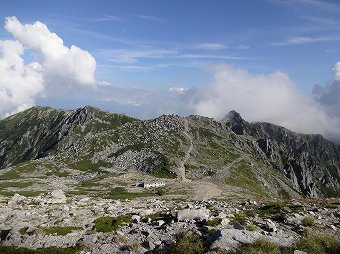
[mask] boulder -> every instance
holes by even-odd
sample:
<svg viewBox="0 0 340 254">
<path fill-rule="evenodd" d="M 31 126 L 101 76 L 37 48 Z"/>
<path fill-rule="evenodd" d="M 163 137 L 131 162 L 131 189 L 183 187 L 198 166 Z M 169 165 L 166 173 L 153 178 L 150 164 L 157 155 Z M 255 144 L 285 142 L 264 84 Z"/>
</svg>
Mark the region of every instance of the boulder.
<svg viewBox="0 0 340 254">
<path fill-rule="evenodd" d="M 211 246 L 211 249 L 220 249 L 228 251 L 232 251 L 236 249 L 240 244 L 250 244 L 261 238 L 265 238 L 274 243 L 279 245 L 281 247 L 287 247 L 292 245 L 295 240 L 293 237 L 285 237 L 281 236 L 281 237 L 265 236 L 258 232 L 254 232 L 245 230 L 231 229 L 224 229 L 222 230 L 217 230 L 214 234 L 215 242 L 214 240 Z"/>
<path fill-rule="evenodd" d="M 198 209 L 187 209 L 181 210 L 177 212 L 177 217 L 178 221 L 182 221 L 199 220 L 207 220 L 209 219 L 210 211 L 206 208 L 202 208 Z"/>
</svg>

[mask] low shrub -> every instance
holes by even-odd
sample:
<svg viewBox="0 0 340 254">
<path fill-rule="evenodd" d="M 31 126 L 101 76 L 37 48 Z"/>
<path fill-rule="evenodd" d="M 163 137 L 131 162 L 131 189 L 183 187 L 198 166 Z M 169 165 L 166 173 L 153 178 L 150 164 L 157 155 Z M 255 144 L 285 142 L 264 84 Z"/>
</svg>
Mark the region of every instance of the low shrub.
<svg viewBox="0 0 340 254">
<path fill-rule="evenodd" d="M 340 253 L 340 241 L 330 236 L 326 235 L 307 235 L 299 240 L 293 247 L 296 249 L 304 251 L 308 253 L 309 254 L 336 254 Z"/>
<path fill-rule="evenodd" d="M 24 248 L 12 246 L 1 246 L 0 244 L 0 253 L 3 254 L 73 254 L 80 253 L 81 249 L 79 246 L 72 247 L 68 248 L 61 248 L 53 247 L 37 249 L 33 250 L 33 249 Z"/>
<path fill-rule="evenodd" d="M 301 221 L 301 225 L 303 226 L 310 227 L 314 225 L 315 223 L 315 219 L 313 217 L 309 216 L 305 216 Z"/>
<path fill-rule="evenodd" d="M 172 254 L 176 253 L 195 254 L 201 254 L 206 253 L 206 248 L 205 250 L 204 242 L 200 236 L 196 234 L 193 234 L 188 232 L 186 233 L 181 233 L 176 236 L 176 241 L 172 244 L 156 251 L 156 254 Z"/>
</svg>

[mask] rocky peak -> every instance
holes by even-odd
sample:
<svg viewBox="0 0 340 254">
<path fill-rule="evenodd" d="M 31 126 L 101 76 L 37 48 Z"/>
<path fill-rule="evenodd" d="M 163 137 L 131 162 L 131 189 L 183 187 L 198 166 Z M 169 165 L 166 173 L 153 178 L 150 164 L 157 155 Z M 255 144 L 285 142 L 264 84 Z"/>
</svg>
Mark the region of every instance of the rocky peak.
<svg viewBox="0 0 340 254">
<path fill-rule="evenodd" d="M 244 121 L 240 114 L 234 110 L 232 110 L 227 114 L 226 114 L 225 118 L 223 119 L 225 119 L 232 122 L 239 123 L 243 121 Z"/>
<path fill-rule="evenodd" d="M 246 131 L 245 130 L 248 123 L 243 119 L 239 113 L 233 110 L 232 110 L 223 118 L 222 123 L 228 123 L 228 124 L 233 132 L 238 135 L 244 135 Z"/>
</svg>

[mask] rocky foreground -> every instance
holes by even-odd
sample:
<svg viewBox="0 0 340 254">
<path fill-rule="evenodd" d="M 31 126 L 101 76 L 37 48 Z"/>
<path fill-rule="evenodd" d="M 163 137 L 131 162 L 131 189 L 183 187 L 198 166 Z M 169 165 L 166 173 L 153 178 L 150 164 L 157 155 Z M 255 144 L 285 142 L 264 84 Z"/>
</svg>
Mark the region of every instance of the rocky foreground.
<svg viewBox="0 0 340 254">
<path fill-rule="evenodd" d="M 74 253 L 101 253 L 171 253 L 172 248 L 186 238 L 192 246 L 202 246 L 201 252 L 187 252 L 191 253 L 232 253 L 239 250 L 242 246 L 266 239 L 282 249 L 290 247 L 291 253 L 306 253 L 296 243 L 307 231 L 330 236 L 335 239 L 340 239 L 340 200 L 316 200 L 308 202 L 302 201 L 259 203 L 252 200 L 241 203 L 235 203 L 214 200 L 204 201 L 169 200 L 165 197 L 153 198 L 142 198 L 131 200 L 113 200 L 89 197 L 67 197 L 61 189 L 49 193 L 35 197 L 26 197 L 16 194 L 12 197 L 0 197 L 0 232 L 1 248 L 5 246 L 15 246 L 33 249 L 56 247 L 60 249 L 74 247 Z"/>
</svg>

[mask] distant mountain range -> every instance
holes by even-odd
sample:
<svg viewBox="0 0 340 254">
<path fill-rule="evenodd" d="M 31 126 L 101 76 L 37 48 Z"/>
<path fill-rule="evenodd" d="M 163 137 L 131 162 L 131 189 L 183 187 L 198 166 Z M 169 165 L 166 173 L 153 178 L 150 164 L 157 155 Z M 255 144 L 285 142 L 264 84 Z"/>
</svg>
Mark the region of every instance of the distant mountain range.
<svg viewBox="0 0 340 254">
<path fill-rule="evenodd" d="M 174 115 L 163 115 L 153 120 L 141 120 L 124 115 L 110 113 L 88 106 L 74 110 L 61 110 L 36 106 L 0 121 L 0 171 L 10 167 L 14 168 L 24 162 L 40 163 L 41 168 L 46 167 L 42 158 L 47 158 L 59 166 L 61 161 L 66 168 L 76 165 L 84 170 L 97 171 L 112 167 L 122 171 L 142 171 L 162 177 L 173 177 L 205 180 L 240 187 L 264 197 L 297 197 L 340 196 L 340 147 L 318 135 L 309 135 L 299 134 L 269 123 L 250 123 L 242 119 L 236 111 L 229 112 L 222 121 L 200 116 L 181 117 Z"/>
</svg>

